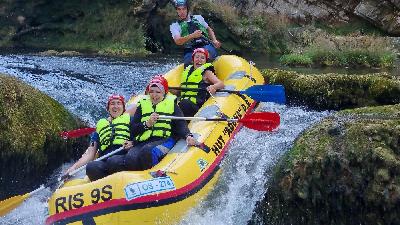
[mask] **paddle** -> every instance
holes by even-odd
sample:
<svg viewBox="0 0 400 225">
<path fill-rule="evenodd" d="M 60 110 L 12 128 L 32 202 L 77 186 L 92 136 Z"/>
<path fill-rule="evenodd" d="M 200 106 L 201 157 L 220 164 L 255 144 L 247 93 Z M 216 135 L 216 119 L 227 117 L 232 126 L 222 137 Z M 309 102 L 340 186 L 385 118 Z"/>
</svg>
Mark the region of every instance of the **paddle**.
<svg viewBox="0 0 400 225">
<path fill-rule="evenodd" d="M 280 117 L 278 113 L 274 112 L 254 112 L 256 113 L 251 113 L 247 114 L 241 119 L 218 118 L 193 117 L 184 117 L 168 116 L 164 116 L 160 115 L 159 118 L 162 119 L 171 119 L 184 120 L 205 121 L 221 121 L 234 122 L 238 122 L 243 124 L 243 126 L 248 127 L 248 128 L 260 131 L 271 131 L 275 129 L 279 126 L 280 122 Z"/>
<path fill-rule="evenodd" d="M 23 195 L 20 195 L 9 198 L 2 201 L 0 201 L 0 217 L 3 216 L 15 208 L 23 202 L 23 201 L 31 196 L 36 193 L 44 189 L 45 188 L 44 184 L 37 189 L 31 192 L 27 193 Z"/>
<path fill-rule="evenodd" d="M 223 92 L 246 95 L 257 101 L 264 102 L 273 102 L 281 104 L 285 104 L 286 100 L 284 87 L 281 85 L 253 85 L 245 90 L 240 91 L 221 89 L 216 91 L 219 92 Z M 169 87 L 170 89 L 181 90 L 207 90 L 204 88 L 193 88 L 173 87 Z"/>
<path fill-rule="evenodd" d="M 86 165 L 84 165 L 73 171 L 68 174 L 66 174 L 62 176 L 58 179 L 59 182 L 69 178 L 75 174 L 79 172 L 85 168 L 86 168 Z M 95 161 L 100 161 L 121 151 L 124 149 L 123 146 L 119 148 L 94 160 Z"/>
<path fill-rule="evenodd" d="M 65 139 L 71 138 L 75 138 L 83 136 L 88 135 L 96 131 L 96 129 L 94 128 L 88 127 L 86 128 L 81 128 L 74 130 L 68 131 L 64 131 L 60 133 L 60 136 Z"/>
<path fill-rule="evenodd" d="M 0 202 L 0 216 L 2 216 L 6 214 L 10 211 L 17 207 L 25 200 L 30 197 L 34 194 L 52 185 L 56 182 L 62 182 L 78 172 L 82 170 L 87 166 L 85 165 L 84 165 L 79 168 L 73 171 L 58 178 L 58 179 L 47 184 L 43 184 L 37 189 L 31 192 L 21 195 L 14 196 L 10 198 L 4 200 Z M 115 154 L 123 150 L 123 146 L 105 155 L 94 160 L 95 161 L 99 161 L 110 156 Z"/>
</svg>

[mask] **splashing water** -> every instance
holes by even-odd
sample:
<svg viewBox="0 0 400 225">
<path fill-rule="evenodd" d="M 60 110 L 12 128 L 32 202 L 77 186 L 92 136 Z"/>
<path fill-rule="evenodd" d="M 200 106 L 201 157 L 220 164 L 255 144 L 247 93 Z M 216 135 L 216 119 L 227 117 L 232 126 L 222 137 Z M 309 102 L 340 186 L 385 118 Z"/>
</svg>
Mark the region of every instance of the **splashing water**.
<svg viewBox="0 0 400 225">
<path fill-rule="evenodd" d="M 259 106 L 261 111 L 275 111 L 280 113 L 281 119 L 280 127 L 275 132 L 262 132 L 244 128 L 238 133 L 230 144 L 228 153 L 221 165 L 222 173 L 213 191 L 181 221 L 181 225 L 238 224 L 246 224 L 251 217 L 257 201 L 261 199 L 265 192 L 265 184 L 268 180 L 270 175 L 267 171 L 271 170 L 277 161 L 292 145 L 294 140 L 302 131 L 330 114 L 329 112 L 318 112 L 310 111 L 297 107 L 289 107 L 268 103 L 264 103 Z M 113 59 L 88 58 L 76 57 L 52 57 L 38 56 L 9 55 L 0 57 L 0 72 L 9 74 L 19 78 L 49 95 L 58 101 L 73 113 L 93 125 L 99 118 L 103 116 L 105 100 L 110 93 L 120 93 L 127 97 L 131 95 L 133 91 L 137 92 L 141 90 L 152 75 L 165 72 L 177 65 L 177 60 L 163 59 L 128 61 Z M 47 216 L 47 199 L 52 193 L 50 189 L 46 189 L 27 200 L 16 209 L 0 219 L 0 224 L 11 225 L 43 224 Z M 70 166 L 66 164 L 53 173 L 49 180 L 57 178 L 62 170 Z"/>
<path fill-rule="evenodd" d="M 329 112 L 310 112 L 298 107 L 289 107 L 278 105 L 271 103 L 262 103 L 260 106 L 260 111 L 274 111 L 279 113 L 281 117 L 281 122 L 279 128 L 273 132 L 262 132 L 244 128 L 241 129 L 230 144 L 228 153 L 221 166 L 222 172 L 220 179 L 211 194 L 196 207 L 182 220 L 181 225 L 209 225 L 246 224 L 250 220 L 257 202 L 262 199 L 265 192 L 265 185 L 271 174 L 269 173 L 280 157 L 292 146 L 295 139 L 298 135 L 308 127 L 324 118 L 330 114 Z"/>
<path fill-rule="evenodd" d="M 115 59 L 88 58 L 76 57 L 57 57 L 39 56 L 10 55 L 6 56 L 0 56 L 0 72 L 15 76 L 49 95 L 65 106 L 67 109 L 92 125 L 106 113 L 104 109 L 107 97 L 113 93 L 123 94 L 126 98 L 130 97 L 133 93 L 141 91 L 147 83 L 150 77 L 160 73 L 166 72 L 178 64 L 177 60 L 173 59 L 159 58 L 151 60 L 147 59 L 139 61 L 131 61 Z"/>
</svg>

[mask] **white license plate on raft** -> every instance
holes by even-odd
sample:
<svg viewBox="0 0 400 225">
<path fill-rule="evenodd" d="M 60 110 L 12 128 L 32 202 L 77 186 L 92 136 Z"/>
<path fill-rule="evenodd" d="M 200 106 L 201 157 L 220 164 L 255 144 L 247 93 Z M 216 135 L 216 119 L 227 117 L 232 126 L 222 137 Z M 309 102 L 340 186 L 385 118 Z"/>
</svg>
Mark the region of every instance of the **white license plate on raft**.
<svg viewBox="0 0 400 225">
<path fill-rule="evenodd" d="M 146 181 L 129 184 L 124 188 L 126 196 L 127 201 L 134 199 L 138 197 L 147 195 L 167 190 L 174 190 L 175 186 L 171 178 L 169 177 L 159 177 L 154 179 Z"/>
</svg>

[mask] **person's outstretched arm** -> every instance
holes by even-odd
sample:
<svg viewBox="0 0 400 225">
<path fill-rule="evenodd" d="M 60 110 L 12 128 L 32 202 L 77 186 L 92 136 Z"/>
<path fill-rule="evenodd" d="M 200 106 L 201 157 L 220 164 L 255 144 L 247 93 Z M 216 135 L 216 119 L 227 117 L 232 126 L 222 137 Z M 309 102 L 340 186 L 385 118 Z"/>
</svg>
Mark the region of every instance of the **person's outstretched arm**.
<svg viewBox="0 0 400 225">
<path fill-rule="evenodd" d="M 74 164 L 68 169 L 64 172 L 64 174 L 68 174 L 77 169 L 85 165 L 91 161 L 92 161 L 96 158 L 95 157 L 97 150 L 97 142 L 92 142 L 85 152 L 78 161 Z"/>
<path fill-rule="evenodd" d="M 196 140 L 194 139 L 192 134 L 191 134 L 186 121 L 184 120 L 172 120 L 171 127 L 172 125 L 172 130 L 174 134 L 172 135 L 174 138 L 181 139 L 185 139 L 187 143 L 189 146 L 194 145 L 196 144 Z M 174 109 L 174 115 L 172 116 L 183 117 L 184 115 L 182 111 L 179 107 L 179 106 L 175 104 Z"/>
<path fill-rule="evenodd" d="M 213 45 L 215 46 L 213 47 L 220 48 L 221 44 L 217 39 L 215 34 L 213 30 L 209 25 L 207 28 L 207 29 L 210 39 L 211 40 Z"/>
</svg>

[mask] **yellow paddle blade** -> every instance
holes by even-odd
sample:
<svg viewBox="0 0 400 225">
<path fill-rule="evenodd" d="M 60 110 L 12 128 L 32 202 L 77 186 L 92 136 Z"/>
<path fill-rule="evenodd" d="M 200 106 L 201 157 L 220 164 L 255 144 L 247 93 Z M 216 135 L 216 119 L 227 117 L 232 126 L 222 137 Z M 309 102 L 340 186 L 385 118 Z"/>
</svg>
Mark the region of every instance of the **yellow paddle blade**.
<svg viewBox="0 0 400 225">
<path fill-rule="evenodd" d="M 4 200 L 0 202 L 0 216 L 3 216 L 8 213 L 12 210 L 17 207 L 26 199 L 30 196 L 30 193 L 27 193 L 27 194 L 15 196 Z"/>
</svg>

